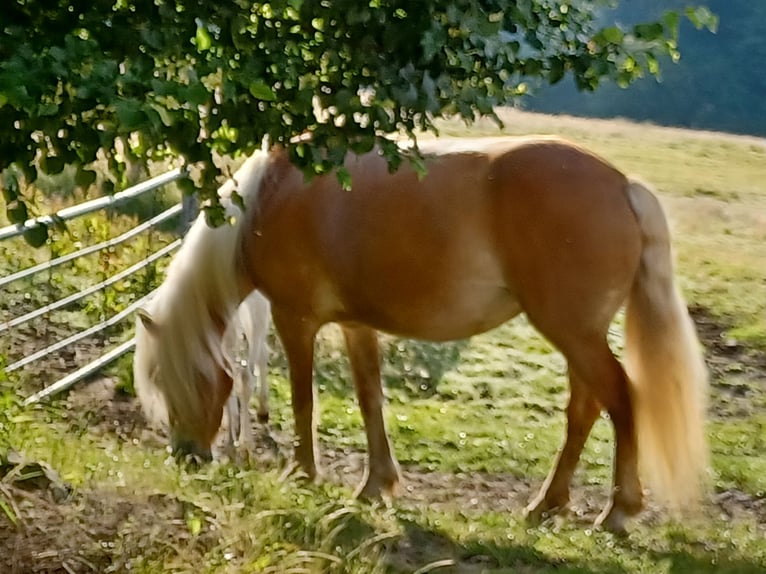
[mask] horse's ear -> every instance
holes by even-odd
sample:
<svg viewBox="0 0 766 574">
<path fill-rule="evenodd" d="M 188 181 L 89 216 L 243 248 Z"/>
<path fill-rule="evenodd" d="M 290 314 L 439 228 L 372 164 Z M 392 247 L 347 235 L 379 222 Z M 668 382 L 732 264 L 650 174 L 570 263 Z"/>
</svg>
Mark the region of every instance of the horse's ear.
<svg viewBox="0 0 766 574">
<path fill-rule="evenodd" d="M 149 312 L 144 309 L 140 308 L 136 310 L 136 315 L 139 319 L 144 327 L 149 333 L 153 334 L 157 334 L 159 330 L 159 327 Z"/>
</svg>

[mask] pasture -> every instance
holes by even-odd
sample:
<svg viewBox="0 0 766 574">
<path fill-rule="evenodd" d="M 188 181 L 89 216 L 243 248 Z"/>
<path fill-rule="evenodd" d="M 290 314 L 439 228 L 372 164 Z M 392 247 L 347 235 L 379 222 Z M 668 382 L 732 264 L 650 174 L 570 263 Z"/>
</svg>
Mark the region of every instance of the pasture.
<svg viewBox="0 0 766 574">
<path fill-rule="evenodd" d="M 564 360 L 521 318 L 471 340 L 439 345 L 385 338 L 383 350 L 388 425 L 405 480 L 398 497 L 389 503 L 368 504 L 350 498 L 361 472 L 365 440 L 339 335 L 332 327 L 322 332 L 316 367 L 320 416 L 319 434 L 326 481 L 312 486 L 283 475 L 292 433 L 286 366 L 277 341 L 273 341 L 270 438 L 258 428 L 259 451 L 243 466 L 222 461 L 197 468 L 178 466 L 165 449 L 166 439 L 145 425 L 133 397 L 118 390 L 130 381 L 128 358 L 100 377 L 45 405 L 23 408 L 18 397 L 36 381 L 0 379 L 0 469 L 15 451 L 30 462 L 25 472 L 8 473 L 0 482 L 0 572 L 161 572 L 546 573 L 696 572 L 754 573 L 766 570 L 766 142 L 757 139 L 633 124 L 536 115 L 506 110 L 504 134 L 556 133 L 582 144 L 655 186 L 671 222 L 679 281 L 697 324 L 712 377 L 707 431 L 713 455 L 709 498 L 698 514 L 674 520 L 654 506 L 633 523 L 626 539 L 590 529 L 611 484 L 612 432 L 607 420 L 598 421 L 575 476 L 572 514 L 534 528 L 525 523 L 521 511 L 545 477 L 563 437 L 567 385 Z M 443 135 L 499 135 L 496 127 L 482 122 L 471 127 L 445 123 Z M 620 350 L 622 333 L 619 323 L 613 331 L 612 346 Z M 44 476 L 44 462 L 59 475 Z"/>
</svg>

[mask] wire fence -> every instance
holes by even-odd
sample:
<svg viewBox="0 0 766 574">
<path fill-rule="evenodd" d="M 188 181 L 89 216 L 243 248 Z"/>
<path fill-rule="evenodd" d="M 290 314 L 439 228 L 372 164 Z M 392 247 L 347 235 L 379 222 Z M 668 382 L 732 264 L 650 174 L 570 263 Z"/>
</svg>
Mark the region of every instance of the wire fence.
<svg viewBox="0 0 766 574">
<path fill-rule="evenodd" d="M 158 282 L 157 266 L 182 245 L 180 237 L 196 214 L 193 203 L 187 199 L 161 210 L 156 194 L 172 182 L 187 177 L 186 169 L 180 168 L 159 175 L 119 193 L 66 207 L 48 215 L 0 228 L 0 365 L 6 373 L 19 372 L 28 387 L 38 389 L 26 397 L 27 405 L 64 390 L 102 369 L 133 349 L 133 324 L 128 320 L 150 297 Z M 54 232 L 44 247 L 34 249 L 26 245 L 22 236 L 39 225 L 44 225 Z"/>
</svg>

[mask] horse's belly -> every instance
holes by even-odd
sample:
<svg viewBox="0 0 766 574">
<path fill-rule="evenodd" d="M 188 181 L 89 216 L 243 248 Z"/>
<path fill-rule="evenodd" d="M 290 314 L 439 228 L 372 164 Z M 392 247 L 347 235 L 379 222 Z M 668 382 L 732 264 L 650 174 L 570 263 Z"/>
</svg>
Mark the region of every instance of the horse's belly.
<svg viewBox="0 0 766 574">
<path fill-rule="evenodd" d="M 433 293 L 429 298 L 410 301 L 400 300 L 377 310 L 371 314 L 370 326 L 404 337 L 435 341 L 446 341 L 466 338 L 489 330 L 507 321 L 521 312 L 520 304 L 504 286 L 479 286 L 468 283 L 454 285 L 448 290 Z"/>
</svg>

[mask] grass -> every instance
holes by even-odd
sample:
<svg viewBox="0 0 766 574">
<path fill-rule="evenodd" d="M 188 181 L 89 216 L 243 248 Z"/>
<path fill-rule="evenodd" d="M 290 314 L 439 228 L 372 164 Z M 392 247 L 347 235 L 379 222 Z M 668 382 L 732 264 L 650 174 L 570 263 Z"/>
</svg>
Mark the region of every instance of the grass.
<svg viewBox="0 0 766 574">
<path fill-rule="evenodd" d="M 713 380 L 708 431 L 712 451 L 711 502 L 696 516 L 673 520 L 651 508 L 625 540 L 590 528 L 611 483 L 612 434 L 608 419 L 597 422 L 575 478 L 574 500 L 577 511 L 569 518 L 530 529 L 520 512 L 547 473 L 563 435 L 567 385 L 563 359 L 521 319 L 467 341 L 438 345 L 384 338 L 384 374 L 389 402 L 386 415 L 395 449 L 407 477 L 402 494 L 390 504 L 368 504 L 352 501 L 351 492 L 360 472 L 364 434 L 337 331 L 328 327 L 318 345 L 319 433 L 328 480 L 318 486 L 280 478 L 285 462 L 262 456 L 243 466 L 222 462 L 196 468 L 180 466 L 166 454 L 163 439 L 127 421 L 118 401 L 84 403 L 60 398 L 47 405 L 23 408 L 18 397 L 36 383 L 23 377 L 0 382 L 0 453 L 9 447 L 53 466 L 75 489 L 70 502 L 55 505 L 11 490 L 0 490 L 0 538 L 14 541 L 19 566 L 38 561 L 72 571 L 95 571 L 172 572 L 535 573 L 753 573 L 766 571 L 766 388 L 766 296 L 766 147 L 754 139 L 612 122 L 560 118 L 509 111 L 504 114 L 507 133 L 557 133 L 596 150 L 625 171 L 642 176 L 655 185 L 672 223 L 681 285 L 704 331 Z M 272 383 L 272 430 L 286 452 L 292 427 L 285 362 L 275 341 Z M 447 123 L 443 134 L 497 135 L 482 122 L 469 130 Z M 127 358 L 110 371 L 123 385 L 129 379 Z M 41 547 L 57 550 L 54 557 L 38 554 Z M 619 328 L 612 343 L 620 349 Z"/>
</svg>

